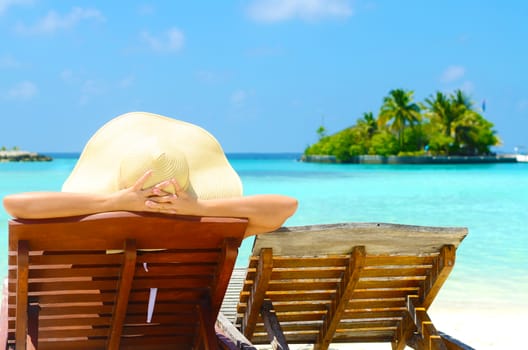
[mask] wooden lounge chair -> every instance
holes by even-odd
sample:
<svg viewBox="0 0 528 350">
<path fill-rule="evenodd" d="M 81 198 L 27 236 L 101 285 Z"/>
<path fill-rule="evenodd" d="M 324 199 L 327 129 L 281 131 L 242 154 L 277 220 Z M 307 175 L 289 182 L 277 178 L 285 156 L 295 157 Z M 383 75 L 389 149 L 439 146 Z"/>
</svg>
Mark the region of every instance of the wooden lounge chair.
<svg viewBox="0 0 528 350">
<path fill-rule="evenodd" d="M 451 338 L 442 335 L 436 330 L 427 313 L 429 307 L 453 268 L 456 249 L 467 234 L 466 228 L 445 228 L 382 224 L 348 224 L 326 225 L 284 228 L 276 232 L 256 237 L 237 311 L 237 325 L 252 344 L 275 344 L 276 348 L 287 349 L 289 344 L 314 344 L 314 349 L 327 349 L 331 343 L 356 343 L 387 342 L 392 344 L 392 349 L 404 349 L 406 345 L 418 349 L 468 349 Z"/>
<path fill-rule="evenodd" d="M 24 349 L 34 347 L 45 349 L 218 349 L 214 326 L 234 265 L 247 223 L 245 219 L 172 216 L 125 212 L 115 212 L 72 218 L 37 220 L 12 220 L 9 224 L 9 245 L 8 348 Z"/>
</svg>

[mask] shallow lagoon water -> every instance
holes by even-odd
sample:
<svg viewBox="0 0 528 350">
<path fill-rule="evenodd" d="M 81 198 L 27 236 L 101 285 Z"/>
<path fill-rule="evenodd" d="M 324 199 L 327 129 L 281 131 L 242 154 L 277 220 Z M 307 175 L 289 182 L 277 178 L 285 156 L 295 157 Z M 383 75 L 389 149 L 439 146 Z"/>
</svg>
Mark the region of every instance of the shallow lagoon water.
<svg viewBox="0 0 528 350">
<path fill-rule="evenodd" d="M 245 194 L 270 193 L 283 193 L 299 198 L 299 210 L 285 225 L 300 225 L 345 222 L 378 222 L 435 226 L 463 226 L 469 228 L 469 234 L 459 248 L 455 268 L 439 296 L 463 303 L 490 300 L 516 305 L 526 309 L 528 304 L 528 163 L 465 165 L 344 165 L 305 163 L 297 161 L 299 154 L 233 154 L 228 156 L 243 181 Z M 15 192 L 42 190 L 58 190 L 75 164 L 76 155 L 55 155 L 54 161 L 42 163 L 0 163 L 0 196 Z M 6 275 L 7 227 L 8 216 L 2 208 L 0 215 L 0 260 L 0 276 Z M 242 266 L 246 264 L 253 240 L 247 239 L 242 246 L 237 265 Z"/>
</svg>

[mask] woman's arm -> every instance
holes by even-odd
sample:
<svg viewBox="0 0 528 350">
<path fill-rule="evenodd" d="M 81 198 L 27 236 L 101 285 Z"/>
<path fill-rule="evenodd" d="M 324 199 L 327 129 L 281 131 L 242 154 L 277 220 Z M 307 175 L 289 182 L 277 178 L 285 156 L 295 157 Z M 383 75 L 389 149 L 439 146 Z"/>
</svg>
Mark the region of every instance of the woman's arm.
<svg viewBox="0 0 528 350">
<path fill-rule="evenodd" d="M 182 191 L 174 180 L 169 181 L 148 189 L 142 190 L 143 184 L 150 175 L 149 171 L 141 178 L 137 182 L 133 187 L 110 194 L 71 193 L 63 192 L 36 192 L 16 194 L 6 196 L 3 201 L 6 211 L 13 217 L 32 219 L 83 215 L 101 212 L 125 210 L 130 211 L 146 211 L 186 215 L 239 217 L 248 218 L 249 222 L 245 236 L 272 231 L 281 226 L 297 210 L 297 199 L 280 195 L 260 195 L 222 199 L 204 200 L 199 200 L 192 198 Z M 175 195 L 165 193 L 162 188 L 168 184 L 174 185 L 177 190 Z"/>
<path fill-rule="evenodd" d="M 288 218 L 294 214 L 297 209 L 298 203 L 296 199 L 284 195 L 268 194 L 239 197 L 203 200 L 194 198 L 188 195 L 179 185 L 176 180 L 172 179 L 161 183 L 153 187 L 152 191 L 155 196 L 148 199 L 145 204 L 153 211 L 176 214 L 206 216 L 242 217 L 250 219 L 246 231 L 246 236 L 272 231 L 280 227 Z M 168 194 L 162 190 L 168 186 L 175 189 L 175 194 Z"/>
<path fill-rule="evenodd" d="M 3 202 L 5 209 L 12 217 L 32 219 L 73 216 L 90 214 L 101 212 L 125 210 L 126 211 L 146 211 L 145 202 L 152 193 L 151 189 L 145 190 L 141 190 L 142 186 L 151 174 L 151 172 L 147 172 L 130 188 L 119 191 L 115 193 L 109 194 L 76 193 L 62 192 L 33 192 L 14 194 L 4 197 Z"/>
<path fill-rule="evenodd" d="M 160 198 L 153 198 L 148 200 L 146 204 L 152 211 L 157 211 L 167 213 L 187 215 L 210 216 L 235 217 L 248 218 L 249 222 L 246 231 L 246 236 L 273 231 L 280 227 L 287 219 L 295 213 L 298 205 L 297 200 L 291 197 L 281 195 L 267 194 L 257 195 L 220 199 L 200 200 L 184 198 L 181 196 L 170 195 L 171 200 L 160 200 Z"/>
</svg>

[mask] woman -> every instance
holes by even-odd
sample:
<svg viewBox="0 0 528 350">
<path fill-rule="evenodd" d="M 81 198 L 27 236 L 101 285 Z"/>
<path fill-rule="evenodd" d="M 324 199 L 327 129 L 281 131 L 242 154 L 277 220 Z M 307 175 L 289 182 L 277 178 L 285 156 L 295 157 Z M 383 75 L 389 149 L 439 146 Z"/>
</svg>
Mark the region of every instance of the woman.
<svg viewBox="0 0 528 350">
<path fill-rule="evenodd" d="M 271 194 L 243 196 L 240 179 L 229 163 L 216 139 L 205 130 L 195 125 L 150 113 L 134 112 L 117 117 L 106 124 L 94 134 L 85 147 L 74 169 L 64 184 L 61 192 L 33 192 L 8 195 L 2 201 L 7 212 L 14 217 L 31 219 L 82 215 L 112 211 L 145 211 L 172 214 L 206 216 L 243 217 L 249 220 L 246 236 L 272 231 L 280 227 L 297 210 L 297 200 L 288 196 Z"/>
</svg>

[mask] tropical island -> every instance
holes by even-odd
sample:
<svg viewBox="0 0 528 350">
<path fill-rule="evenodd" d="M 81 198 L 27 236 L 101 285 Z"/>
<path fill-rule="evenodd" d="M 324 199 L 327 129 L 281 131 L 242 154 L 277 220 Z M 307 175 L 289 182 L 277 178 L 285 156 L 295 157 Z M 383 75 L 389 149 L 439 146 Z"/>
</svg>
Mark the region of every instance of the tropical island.
<svg viewBox="0 0 528 350">
<path fill-rule="evenodd" d="M 469 96 L 461 90 L 456 90 L 450 94 L 437 92 L 421 102 L 414 102 L 412 90 L 394 89 L 385 97 L 379 111 L 376 116 L 371 112 L 366 112 L 351 126 L 332 135 L 326 135 L 326 129 L 322 125 L 316 130 L 320 140 L 307 147 L 302 157 L 302 161 L 348 163 L 434 163 L 515 161 L 515 157 L 497 156 L 491 152 L 491 147 L 500 145 L 501 141 L 497 135 L 492 123 L 484 118 L 480 111 L 484 112 L 485 106 L 480 110 L 476 109 Z"/>
<path fill-rule="evenodd" d="M 44 161 L 51 161 L 52 159 L 51 157 L 38 153 L 21 150 L 16 146 L 9 150 L 3 145 L 0 149 L 0 162 L 21 162 Z"/>
</svg>

